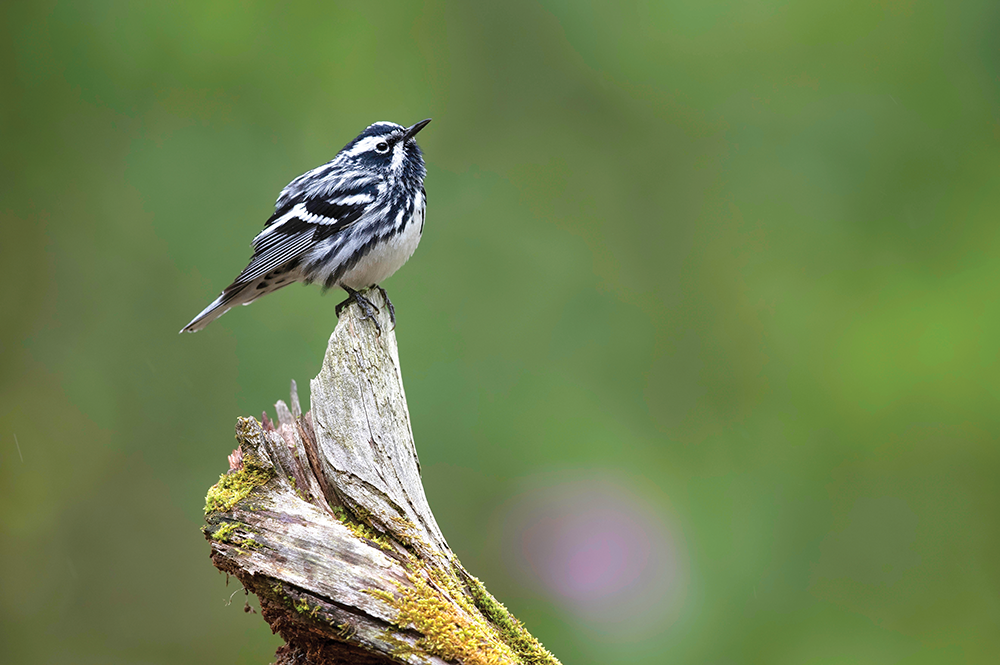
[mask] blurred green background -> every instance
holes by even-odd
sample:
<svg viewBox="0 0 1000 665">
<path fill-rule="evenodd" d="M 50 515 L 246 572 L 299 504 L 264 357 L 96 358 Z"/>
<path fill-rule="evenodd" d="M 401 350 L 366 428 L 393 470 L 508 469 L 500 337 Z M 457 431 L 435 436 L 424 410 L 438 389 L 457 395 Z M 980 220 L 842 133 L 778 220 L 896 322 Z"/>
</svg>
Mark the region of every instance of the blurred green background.
<svg viewBox="0 0 1000 665">
<path fill-rule="evenodd" d="M 327 160 L 369 122 L 435 120 L 419 137 L 428 163 L 429 218 L 418 253 L 387 285 L 397 307 L 400 356 L 429 500 L 456 554 L 564 663 L 868 664 L 993 663 L 1000 648 L 1000 421 L 998 417 L 1000 106 L 999 5 L 989 1 L 647 2 L 362 3 L 78 2 L 4 3 L 0 11 L 0 253 L 6 278 L 0 309 L 0 663 L 267 663 L 280 642 L 215 570 L 200 530 L 204 492 L 225 468 L 237 415 L 258 415 L 318 372 L 340 295 L 298 285 L 230 313 L 195 336 L 176 333 L 240 271 L 279 191 L 290 179 Z"/>
</svg>

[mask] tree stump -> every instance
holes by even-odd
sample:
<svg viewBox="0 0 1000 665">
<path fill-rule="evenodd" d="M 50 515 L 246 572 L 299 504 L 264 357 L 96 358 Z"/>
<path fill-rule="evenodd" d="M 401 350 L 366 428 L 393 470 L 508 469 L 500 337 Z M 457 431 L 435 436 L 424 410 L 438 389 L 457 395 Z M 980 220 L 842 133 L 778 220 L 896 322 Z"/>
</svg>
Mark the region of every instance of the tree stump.
<svg viewBox="0 0 1000 665">
<path fill-rule="evenodd" d="M 261 420 L 240 417 L 235 431 L 240 446 L 230 456 L 230 469 L 207 494 L 205 535 L 211 542 L 212 563 L 259 597 L 263 617 L 286 642 L 277 652 L 277 663 L 396 663 L 429 664 L 560 663 L 458 562 L 441 532 L 424 495 L 399 365 L 397 344 L 384 301 L 373 290 L 367 294 L 380 309 L 377 319 L 382 332 L 353 305 L 346 307 L 331 337 L 320 374 L 311 383 L 311 412 L 302 414 L 293 380 L 290 406 L 277 401 L 277 424 L 264 413 Z"/>
</svg>

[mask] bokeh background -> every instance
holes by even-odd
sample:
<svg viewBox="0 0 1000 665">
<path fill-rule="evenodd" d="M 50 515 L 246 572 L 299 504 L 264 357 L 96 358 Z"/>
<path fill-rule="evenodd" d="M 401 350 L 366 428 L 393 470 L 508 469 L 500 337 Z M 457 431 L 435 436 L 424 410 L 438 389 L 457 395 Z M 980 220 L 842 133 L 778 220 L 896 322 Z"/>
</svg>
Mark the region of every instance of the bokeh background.
<svg viewBox="0 0 1000 665">
<path fill-rule="evenodd" d="M 459 558 L 565 663 L 867 664 L 994 663 L 1000 650 L 999 260 L 1000 102 L 999 5 L 989 1 L 648 2 L 205 2 L 74 2 L 4 3 L 0 11 L 0 261 L 0 660 L 4 663 L 267 663 L 280 642 L 211 564 L 200 528 L 204 493 L 226 467 L 236 416 L 259 413 L 317 374 L 340 296 L 297 285 L 230 313 L 195 336 L 176 332 L 239 272 L 281 186 L 333 154 L 371 121 L 435 119 L 420 136 L 428 164 L 429 215 L 422 244 L 410 263 L 386 284 L 399 311 L 398 341 L 427 495 Z"/>
</svg>

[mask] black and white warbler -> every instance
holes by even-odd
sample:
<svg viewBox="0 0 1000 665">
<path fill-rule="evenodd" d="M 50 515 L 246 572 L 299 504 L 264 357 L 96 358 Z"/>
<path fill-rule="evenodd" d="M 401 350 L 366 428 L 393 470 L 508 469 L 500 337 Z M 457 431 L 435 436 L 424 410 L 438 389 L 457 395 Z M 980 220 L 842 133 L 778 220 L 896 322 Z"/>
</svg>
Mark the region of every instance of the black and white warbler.
<svg viewBox="0 0 1000 665">
<path fill-rule="evenodd" d="M 275 211 L 252 243 L 254 252 L 249 264 L 230 285 L 180 332 L 197 332 L 236 305 L 247 305 L 258 298 L 295 282 L 321 283 L 325 289 L 340 287 L 348 293 L 348 298 L 336 306 L 337 316 L 347 303 L 354 302 L 379 326 L 373 315 L 377 308 L 358 291 L 373 287 L 383 291 L 378 285 L 398 270 L 414 252 L 421 237 L 425 215 L 426 193 L 422 184 L 427 171 L 414 136 L 431 121 L 426 119 L 407 128 L 390 122 L 374 122 L 346 146 L 331 161 L 296 178 L 283 189 L 275 205 Z M 391 317 L 395 321 L 394 308 L 386 295 Z"/>
</svg>

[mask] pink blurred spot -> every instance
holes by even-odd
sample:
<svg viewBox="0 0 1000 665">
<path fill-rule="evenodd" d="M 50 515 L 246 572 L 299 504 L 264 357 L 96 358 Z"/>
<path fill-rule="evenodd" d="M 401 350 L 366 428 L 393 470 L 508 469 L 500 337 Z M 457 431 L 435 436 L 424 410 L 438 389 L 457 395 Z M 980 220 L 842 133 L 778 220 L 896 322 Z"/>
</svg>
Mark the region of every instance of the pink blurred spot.
<svg viewBox="0 0 1000 665">
<path fill-rule="evenodd" d="M 575 515 L 564 515 L 560 518 L 541 520 L 527 528 L 522 535 L 523 553 L 530 566 L 553 590 L 570 599 L 581 602 L 595 602 L 603 600 L 636 583 L 648 566 L 650 545 L 645 533 L 628 512 L 606 508 Z"/>
<path fill-rule="evenodd" d="M 662 628 L 675 618 L 683 595 L 683 578 L 674 534 L 665 521 L 664 507 L 641 497 L 606 475 L 544 483 L 520 496 L 508 509 L 505 516 L 504 539 L 510 549 L 507 556 L 511 571 L 526 586 L 540 590 L 578 616 L 606 632 L 633 632 Z"/>
</svg>

